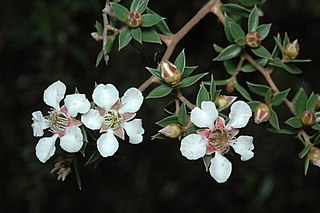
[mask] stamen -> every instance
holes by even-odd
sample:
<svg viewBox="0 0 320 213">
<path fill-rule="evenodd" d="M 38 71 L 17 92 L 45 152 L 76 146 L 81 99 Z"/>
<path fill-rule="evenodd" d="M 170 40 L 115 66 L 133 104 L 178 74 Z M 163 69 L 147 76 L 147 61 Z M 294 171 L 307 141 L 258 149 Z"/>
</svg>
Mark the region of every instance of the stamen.
<svg viewBox="0 0 320 213">
<path fill-rule="evenodd" d="M 50 111 L 49 114 L 50 128 L 53 133 L 59 133 L 64 132 L 68 124 L 68 118 L 66 114 L 62 112 L 54 111 Z"/>
<path fill-rule="evenodd" d="M 109 127 L 107 128 L 114 129 L 118 128 L 120 127 L 123 120 L 122 115 L 116 110 L 109 110 L 104 116 L 104 123 Z"/>
<path fill-rule="evenodd" d="M 209 142 L 215 149 L 220 151 L 220 152 L 224 153 L 228 152 L 229 149 L 228 136 L 227 132 L 221 129 L 217 129 L 211 133 L 209 138 L 210 140 L 210 142 Z"/>
</svg>

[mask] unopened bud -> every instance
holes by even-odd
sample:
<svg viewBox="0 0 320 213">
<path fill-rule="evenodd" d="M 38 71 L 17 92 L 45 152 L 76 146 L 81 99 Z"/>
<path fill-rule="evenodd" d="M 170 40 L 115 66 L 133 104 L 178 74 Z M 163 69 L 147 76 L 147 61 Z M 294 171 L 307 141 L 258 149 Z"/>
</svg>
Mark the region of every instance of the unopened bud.
<svg viewBox="0 0 320 213">
<path fill-rule="evenodd" d="M 178 124 L 170 124 L 168 125 L 164 128 L 160 130 L 159 129 L 159 133 L 160 133 L 166 136 L 167 137 L 172 138 L 176 138 L 180 137 L 183 133 L 184 131 L 184 127 L 183 127 Z"/>
<path fill-rule="evenodd" d="M 259 32 L 249 32 L 246 36 L 246 44 L 250 47 L 255 48 L 259 46 L 261 44 L 262 40 Z"/>
<path fill-rule="evenodd" d="M 286 58 L 290 60 L 293 60 L 294 59 L 298 56 L 300 48 L 299 50 L 299 44 L 297 39 L 287 45 L 284 50 L 285 59 Z"/>
<path fill-rule="evenodd" d="M 302 124 L 306 126 L 310 126 L 314 125 L 316 121 L 316 117 L 314 112 L 312 111 L 306 110 L 308 111 L 305 111 L 301 114 L 300 118 L 302 123 L 304 123 Z"/>
<path fill-rule="evenodd" d="M 309 153 L 309 159 L 312 164 L 317 166 L 320 167 L 320 149 L 316 147 L 315 148 L 314 146 L 310 148 Z"/>
<path fill-rule="evenodd" d="M 91 35 L 96 41 L 100 41 L 103 40 L 102 36 L 101 36 L 96 32 L 92 32 Z"/>
<path fill-rule="evenodd" d="M 161 61 L 160 64 L 160 71 L 162 79 L 167 83 L 171 85 L 174 85 L 180 82 L 181 80 L 181 72 L 175 65 L 168 61 Z"/>
<path fill-rule="evenodd" d="M 233 96 L 230 96 L 220 95 L 215 99 L 215 103 L 218 107 L 219 108 L 223 108 L 228 106 L 232 104 L 237 97 Z"/>
<path fill-rule="evenodd" d="M 270 108 L 267 104 L 261 103 L 260 104 L 259 103 L 255 109 L 254 116 L 255 116 L 254 121 L 255 119 L 255 123 L 259 124 L 265 122 L 267 122 L 270 118 L 272 113 Z"/>
<path fill-rule="evenodd" d="M 131 13 L 130 11 L 127 17 L 126 22 L 129 27 L 135 28 L 140 26 L 142 22 L 142 16 L 139 12 L 133 11 Z"/>
<path fill-rule="evenodd" d="M 235 82 L 231 81 L 227 83 L 226 88 L 227 93 L 232 93 L 234 90 L 234 83 Z"/>
</svg>

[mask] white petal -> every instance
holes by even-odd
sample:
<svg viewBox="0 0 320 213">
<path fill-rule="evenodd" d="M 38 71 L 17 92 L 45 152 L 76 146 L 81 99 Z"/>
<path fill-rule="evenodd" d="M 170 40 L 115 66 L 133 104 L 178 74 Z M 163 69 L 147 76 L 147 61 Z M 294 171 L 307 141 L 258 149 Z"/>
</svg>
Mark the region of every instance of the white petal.
<svg viewBox="0 0 320 213">
<path fill-rule="evenodd" d="M 37 137 L 43 136 L 44 132 L 43 130 L 49 128 L 50 125 L 49 124 L 47 120 L 48 119 L 45 119 L 41 111 L 37 111 L 32 113 L 32 118 L 33 122 L 31 126 L 32 126 L 33 130 L 33 134 L 36 138 Z"/>
<path fill-rule="evenodd" d="M 100 154 L 104 157 L 108 157 L 114 155 L 114 153 L 118 150 L 119 144 L 112 131 L 110 129 L 108 132 L 101 135 L 97 141 L 97 148 Z"/>
<path fill-rule="evenodd" d="M 102 85 L 104 84 L 99 84 L 94 90 L 92 97 L 94 101 L 98 106 L 108 110 L 109 109 L 118 101 L 119 97 L 119 93 L 115 86 L 111 85 L 113 84 Z"/>
<path fill-rule="evenodd" d="M 84 114 L 85 113 L 90 109 L 90 102 L 86 98 L 84 94 L 73 94 L 71 95 L 67 95 L 64 101 L 66 108 L 67 108 L 68 114 L 71 117 L 76 117 L 78 113 Z"/>
<path fill-rule="evenodd" d="M 241 155 L 241 159 L 242 161 L 246 161 L 250 159 L 254 156 L 254 153 L 252 151 L 254 148 L 253 141 L 253 137 L 251 136 L 240 136 L 235 140 L 237 141 L 233 144 L 230 143 L 231 147 L 232 146 L 236 153 L 240 154 Z"/>
<path fill-rule="evenodd" d="M 218 112 L 214 103 L 210 101 L 203 101 L 201 104 L 201 109 L 197 107 L 194 108 L 191 112 L 191 121 L 198 127 L 203 127 L 212 128 L 216 119 L 217 119 L 218 113 Z"/>
<path fill-rule="evenodd" d="M 100 129 L 101 126 L 104 121 L 104 119 L 100 114 L 98 110 L 90 109 L 87 113 L 81 116 L 81 122 L 88 128 L 92 130 L 96 130 Z"/>
<path fill-rule="evenodd" d="M 226 181 L 229 177 L 231 173 L 232 169 L 232 165 L 230 161 L 219 153 L 220 152 L 215 152 L 215 156 L 212 158 L 210 167 L 209 168 L 210 174 L 218 183 L 222 183 Z"/>
<path fill-rule="evenodd" d="M 59 104 L 60 102 L 64 97 L 66 91 L 66 87 L 61 81 L 57 81 L 52 84 L 44 91 L 44 96 L 43 94 L 44 101 L 47 105 L 52 107 L 57 110 L 60 109 L 60 105 Z"/>
<path fill-rule="evenodd" d="M 54 155 L 55 151 L 55 142 L 58 137 L 58 135 L 56 134 L 50 137 L 45 137 L 40 139 L 35 148 L 37 158 L 43 163 L 45 163 L 48 159 Z"/>
<path fill-rule="evenodd" d="M 142 134 L 144 133 L 144 130 L 142 126 L 142 120 L 140 119 L 135 119 L 131 121 L 123 123 L 122 127 L 125 129 L 126 133 L 129 137 L 129 142 L 133 144 L 137 144 L 141 142 L 142 142 L 143 138 Z"/>
<path fill-rule="evenodd" d="M 122 113 L 133 113 L 137 112 L 140 108 L 143 102 L 143 98 L 144 99 L 142 94 L 141 91 L 135 88 L 129 88 L 124 94 L 122 98 L 121 99 L 121 105 L 122 105 L 119 111 Z"/>
<path fill-rule="evenodd" d="M 230 119 L 227 125 L 227 128 L 242 128 L 246 126 L 249 120 L 252 115 L 252 112 L 248 104 L 243 101 L 237 101 L 231 106 L 231 110 L 229 116 Z"/>
<path fill-rule="evenodd" d="M 206 154 L 206 141 L 204 138 L 197 134 L 191 134 L 182 139 L 181 143 L 180 150 L 183 156 L 190 160 L 194 160 L 198 159 L 202 157 Z"/>
<path fill-rule="evenodd" d="M 75 126 L 71 126 L 66 129 L 65 135 L 60 138 L 60 144 L 61 148 L 70 153 L 74 153 L 79 151 L 81 148 L 83 144 L 83 136 L 79 127 Z"/>
</svg>

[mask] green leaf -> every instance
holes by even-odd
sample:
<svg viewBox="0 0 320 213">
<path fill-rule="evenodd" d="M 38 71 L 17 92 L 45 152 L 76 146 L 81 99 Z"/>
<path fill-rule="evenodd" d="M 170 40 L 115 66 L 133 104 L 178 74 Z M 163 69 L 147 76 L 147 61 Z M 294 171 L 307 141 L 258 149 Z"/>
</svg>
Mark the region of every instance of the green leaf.
<svg viewBox="0 0 320 213">
<path fill-rule="evenodd" d="M 173 88 L 165 84 L 164 84 L 162 85 L 161 85 L 152 90 L 146 98 L 159 98 L 167 96 L 173 89 Z"/>
<path fill-rule="evenodd" d="M 104 56 L 103 50 L 101 50 L 97 57 L 95 67 L 97 68 L 101 61 Z"/>
<path fill-rule="evenodd" d="M 249 101 L 248 104 L 253 112 L 254 110 L 255 112 L 256 107 L 263 102 L 257 101 Z"/>
<path fill-rule="evenodd" d="M 161 21 L 156 24 L 156 26 L 163 35 L 170 36 L 171 34 L 170 30 L 168 26 L 164 20 L 163 18 Z M 153 11 L 149 8 L 147 8 L 147 12 L 149 13 L 158 15 L 157 13 Z"/>
<path fill-rule="evenodd" d="M 279 34 L 278 35 L 277 37 L 274 37 L 275 42 L 277 47 L 279 48 L 283 55 L 284 50 L 283 49 L 281 38 Z"/>
<path fill-rule="evenodd" d="M 129 13 L 129 10 L 125 7 L 120 4 L 114 3 L 110 3 L 112 9 L 115 14 L 121 21 L 126 22 L 127 17 Z"/>
<path fill-rule="evenodd" d="M 303 63 L 310 62 L 313 60 L 309 59 L 294 59 L 289 61 L 292 63 Z"/>
<path fill-rule="evenodd" d="M 236 69 L 236 65 L 230 60 L 227 60 L 223 62 L 225 68 L 228 74 L 233 75 L 233 74 Z"/>
<path fill-rule="evenodd" d="M 152 28 L 145 28 L 143 29 L 142 30 L 142 40 L 143 42 L 156 43 L 161 44 L 161 41 L 156 31 Z"/>
<path fill-rule="evenodd" d="M 282 45 L 284 49 L 290 42 L 290 40 L 288 35 L 286 31 L 285 34 L 283 42 L 283 45 Z"/>
<path fill-rule="evenodd" d="M 188 122 L 187 112 L 185 103 L 183 103 L 180 107 L 178 115 L 178 121 L 180 125 L 185 126 Z"/>
<path fill-rule="evenodd" d="M 309 166 L 309 161 L 310 163 L 309 159 L 309 155 L 308 154 L 305 158 L 304 167 L 304 174 L 306 177 Z"/>
<path fill-rule="evenodd" d="M 230 28 L 230 24 L 228 23 L 233 22 L 231 18 L 227 16 L 225 17 L 224 28 L 225 34 L 228 41 L 232 43 L 233 41 L 233 39 Z"/>
<path fill-rule="evenodd" d="M 192 85 L 198 81 L 203 77 L 209 73 L 207 71 L 206 73 L 202 73 L 192 76 L 187 77 L 183 79 L 182 80 L 177 86 L 179 88 L 183 88 L 188 87 Z"/>
<path fill-rule="evenodd" d="M 266 93 L 271 89 L 270 87 L 265 85 L 255 84 L 248 82 L 246 82 L 250 91 L 257 95 L 264 97 L 265 97 Z"/>
<path fill-rule="evenodd" d="M 110 53 L 115 39 L 116 38 L 113 34 L 112 36 L 108 36 L 106 41 L 103 46 L 103 50 L 105 56 L 106 55 Z"/>
<path fill-rule="evenodd" d="M 100 158 L 101 158 L 101 156 L 99 152 L 100 151 L 96 151 L 92 153 L 92 154 L 85 164 L 85 166 L 86 166 L 95 162 Z"/>
<path fill-rule="evenodd" d="M 263 58 L 271 59 L 272 57 L 270 53 L 264 46 L 260 45 L 256 48 L 251 48 L 251 51 L 257 56 Z"/>
<path fill-rule="evenodd" d="M 103 26 L 100 22 L 96 21 L 95 27 L 99 36 L 102 36 L 103 32 Z"/>
<path fill-rule="evenodd" d="M 300 151 L 299 156 L 301 159 L 305 157 L 309 152 L 310 148 L 312 147 L 311 143 L 305 143 L 305 144 L 304 148 Z"/>
<path fill-rule="evenodd" d="M 228 4 L 223 4 L 221 8 L 222 11 L 228 14 L 236 15 L 240 15 L 246 17 L 248 17 L 249 16 L 251 11 L 248 9 L 239 5 L 240 4 L 234 4 L 230 3 Z"/>
<path fill-rule="evenodd" d="M 263 24 L 257 27 L 257 33 L 258 31 L 260 35 L 262 40 L 264 40 L 268 35 L 270 31 L 271 25 L 273 24 Z"/>
<path fill-rule="evenodd" d="M 156 14 L 143 14 L 142 16 L 142 20 L 141 27 L 150 27 L 155 25 L 164 19 L 160 16 Z"/>
<path fill-rule="evenodd" d="M 186 78 L 187 77 L 191 74 L 192 74 L 193 71 L 199 67 L 197 66 L 185 66 L 184 71 L 182 74 L 182 78 Z"/>
<path fill-rule="evenodd" d="M 146 67 L 146 68 L 151 74 L 160 79 L 162 79 L 161 76 L 161 74 L 159 70 L 157 69 Z"/>
<path fill-rule="evenodd" d="M 215 84 L 218 86 L 222 86 L 226 85 L 229 81 L 229 79 L 226 79 L 222 80 L 215 80 Z M 207 84 L 210 85 L 210 84 L 211 83 Z"/>
<path fill-rule="evenodd" d="M 73 163 L 74 169 L 76 176 L 77 181 L 79 190 L 83 189 L 82 188 L 81 179 L 79 167 L 78 160 L 77 158 L 74 158 Z"/>
<path fill-rule="evenodd" d="M 290 88 L 286 90 L 278 93 L 274 95 L 274 98 L 273 96 L 271 102 L 273 106 L 279 106 L 287 96 L 289 92 L 292 89 Z"/>
<path fill-rule="evenodd" d="M 300 74 L 304 72 L 299 68 L 293 64 L 291 64 L 285 63 L 287 64 L 283 64 L 283 68 L 287 71 L 292 74 Z"/>
<path fill-rule="evenodd" d="M 277 133 L 281 134 L 294 135 L 298 132 L 296 131 L 295 131 L 284 129 L 278 129 L 268 128 L 267 130 L 272 133 Z"/>
<path fill-rule="evenodd" d="M 242 65 L 241 71 L 246 72 L 244 73 L 248 73 L 253 72 L 257 70 L 257 68 L 250 63 L 245 64 L 243 67 Z M 269 59 L 264 58 L 260 58 L 256 60 L 257 63 L 263 67 L 268 63 Z"/>
<path fill-rule="evenodd" d="M 169 116 L 155 123 L 158 125 L 162 127 L 165 127 L 170 124 L 177 124 L 178 122 L 178 116 L 176 115 L 173 115 Z"/>
<path fill-rule="evenodd" d="M 142 43 L 142 37 L 141 30 L 138 26 L 137 28 L 131 28 L 131 32 L 132 36 L 137 42 Z"/>
<path fill-rule="evenodd" d="M 210 101 L 210 97 L 208 92 L 205 86 L 203 85 L 205 84 L 202 84 L 201 83 L 200 88 L 198 92 L 196 102 L 198 107 L 200 107 L 202 102 L 205 101 Z"/>
<path fill-rule="evenodd" d="M 168 139 L 169 138 L 160 133 L 158 133 L 156 134 L 152 136 L 151 135 L 151 140 L 160 139 L 160 140 L 164 139 Z"/>
<path fill-rule="evenodd" d="M 319 123 L 315 123 L 315 124 L 311 126 L 311 128 L 317 131 L 320 131 L 320 124 Z"/>
<path fill-rule="evenodd" d="M 140 13 L 141 14 L 146 10 L 149 0 L 133 0 L 133 1 L 130 6 L 130 11 L 136 11 Z"/>
<path fill-rule="evenodd" d="M 210 90 L 209 89 L 210 94 L 210 98 L 212 102 L 213 101 L 215 100 L 216 92 L 216 88 L 215 81 L 213 77 L 213 75 L 211 75 Z"/>
<path fill-rule="evenodd" d="M 272 93 L 273 95 L 273 90 L 270 88 L 265 95 L 264 100 L 265 98 L 265 103 L 270 104 L 271 103 Z"/>
<path fill-rule="evenodd" d="M 252 101 L 252 99 L 250 95 L 247 90 L 243 87 L 236 81 L 235 80 L 234 85 L 235 89 L 246 99 L 249 101 Z"/>
<path fill-rule="evenodd" d="M 239 24 L 233 22 L 229 22 L 230 31 L 234 41 L 241 39 L 245 39 L 246 36 L 245 33 Z"/>
<path fill-rule="evenodd" d="M 271 116 L 269 120 L 269 122 L 275 129 L 279 130 L 280 128 L 277 114 L 276 113 L 273 109 L 272 112 Z"/>
<path fill-rule="evenodd" d="M 230 45 L 223 50 L 215 59 L 212 60 L 217 61 L 222 61 L 230 59 L 235 57 L 239 55 L 242 49 L 239 45 L 235 44 L 232 44 Z"/>
<path fill-rule="evenodd" d="M 119 38 L 119 49 L 117 50 L 120 50 L 129 44 L 129 43 L 132 39 L 132 36 L 131 31 L 129 27 L 125 27 L 120 33 Z"/>
<path fill-rule="evenodd" d="M 298 117 L 305 111 L 306 107 L 307 99 L 308 99 L 306 94 L 303 88 L 300 88 L 297 92 L 295 96 L 292 101 L 294 105 L 295 115 Z"/>
<path fill-rule="evenodd" d="M 248 20 L 248 32 L 256 32 L 259 22 L 259 17 L 258 10 L 256 6 L 256 4 L 254 8 L 251 12 Z"/>
<path fill-rule="evenodd" d="M 220 46 L 216 44 L 213 44 L 213 47 L 216 52 L 221 53 L 223 50 L 224 49 Z"/>
<path fill-rule="evenodd" d="M 207 173 L 209 171 L 209 167 L 210 165 L 212 157 L 213 159 L 212 155 L 204 155 L 202 159 L 203 159 L 203 162 Z"/>
<path fill-rule="evenodd" d="M 277 67 L 282 68 L 284 67 L 284 63 L 282 63 L 281 59 L 277 57 L 276 57 L 272 59 L 271 59 L 269 63 L 269 65 Z"/>
<path fill-rule="evenodd" d="M 302 127 L 303 123 L 302 125 L 300 118 L 294 117 L 289 118 L 286 122 L 285 120 L 285 123 L 294 128 L 298 128 Z"/>
<path fill-rule="evenodd" d="M 177 57 L 174 63 L 176 66 L 181 72 L 183 74 L 186 62 L 185 57 L 184 48 L 179 55 Z"/>
<path fill-rule="evenodd" d="M 318 94 L 314 94 L 312 91 L 311 95 L 310 95 L 306 105 L 306 110 L 314 111 L 316 107 L 319 94 L 318 96 Z"/>
</svg>

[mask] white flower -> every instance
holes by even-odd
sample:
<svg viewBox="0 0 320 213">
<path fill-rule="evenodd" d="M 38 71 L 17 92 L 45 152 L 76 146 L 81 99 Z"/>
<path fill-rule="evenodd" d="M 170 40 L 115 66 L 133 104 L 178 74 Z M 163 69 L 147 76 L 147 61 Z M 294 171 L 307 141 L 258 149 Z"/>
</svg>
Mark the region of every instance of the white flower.
<svg viewBox="0 0 320 213">
<path fill-rule="evenodd" d="M 66 90 L 66 86 L 60 81 L 56 81 L 47 88 L 44 92 L 43 98 L 45 103 L 53 108 L 49 111 L 49 115 L 44 117 L 40 111 L 32 112 L 32 120 L 33 136 L 40 137 L 44 135 L 44 130 L 49 128 L 49 131 L 53 133 L 53 136 L 41 138 L 36 146 L 36 155 L 41 162 L 45 163 L 55 152 L 55 142 L 58 137 L 60 138 L 60 144 L 61 148 L 70 153 L 78 152 L 81 148 L 83 144 L 83 137 L 80 128 L 81 122 L 75 118 L 78 113 L 85 113 L 89 111 L 90 107 L 90 102 L 86 99 L 84 94 L 79 94 L 67 95 L 64 101 L 64 105 L 60 108 L 60 102 L 64 97 Z"/>
<path fill-rule="evenodd" d="M 195 107 L 191 112 L 191 122 L 195 124 L 198 127 L 204 129 L 199 129 L 196 134 L 191 134 L 182 139 L 180 150 L 183 156 L 184 156 L 188 159 L 193 160 L 201 158 L 206 154 L 213 154 L 214 156 L 211 161 L 209 170 L 212 177 L 219 183 L 225 182 L 230 176 L 232 169 L 232 163 L 222 155 L 229 151 L 230 146 L 241 156 L 241 160 L 244 161 L 251 159 L 254 155 L 252 151 L 254 148 L 253 141 L 253 137 L 249 136 L 243 136 L 235 137 L 239 131 L 237 128 L 242 128 L 246 126 L 252 114 L 249 105 L 242 101 L 238 101 L 232 104 L 229 116 L 229 121 L 227 125 L 222 117 L 218 116 L 218 112 L 214 103 L 209 101 L 205 101 L 201 103 L 201 108 Z"/>
<path fill-rule="evenodd" d="M 101 135 L 97 141 L 97 148 L 101 155 L 104 157 L 112 156 L 118 150 L 119 144 L 115 136 L 115 135 L 123 140 L 125 139 L 125 131 L 129 138 L 129 143 L 135 144 L 142 143 L 144 131 L 141 119 L 137 119 L 131 120 L 135 117 L 136 113 L 140 108 L 143 102 L 143 97 L 141 92 L 135 88 L 130 88 L 126 91 L 121 99 L 119 99 L 119 91 L 111 84 L 99 84 L 95 89 L 92 96 L 94 103 L 98 106 L 94 109 L 91 109 L 85 114 L 81 118 L 82 123 L 88 128 L 94 130 L 100 130 Z"/>
</svg>

